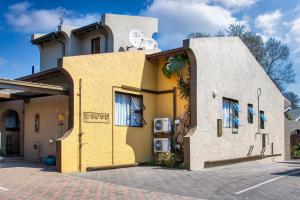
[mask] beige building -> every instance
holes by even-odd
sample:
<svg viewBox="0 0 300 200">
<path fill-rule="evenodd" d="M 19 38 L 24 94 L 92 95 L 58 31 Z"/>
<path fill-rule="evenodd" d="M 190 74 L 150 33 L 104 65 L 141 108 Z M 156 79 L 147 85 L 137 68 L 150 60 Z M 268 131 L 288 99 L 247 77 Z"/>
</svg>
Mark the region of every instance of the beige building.
<svg viewBox="0 0 300 200">
<path fill-rule="evenodd" d="M 192 170 L 196 170 L 215 165 L 253 160 L 266 161 L 280 161 L 285 159 L 284 114 L 284 98 L 276 87 L 240 39 L 236 37 L 191 39 L 184 41 L 182 47 L 168 51 L 156 52 L 133 48 L 128 41 L 128 33 L 133 29 L 140 29 L 148 38 L 157 32 L 157 19 L 141 17 L 124 16 L 107 14 L 102 17 L 101 22 L 78 28 L 62 26 L 54 33 L 33 36 L 32 43 L 39 47 L 41 59 L 41 72 L 21 78 L 16 81 L 0 79 L 0 87 L 4 89 L 1 93 L 0 111 L 1 121 L 0 129 L 1 135 L 1 149 L 6 154 L 22 154 L 26 159 L 38 162 L 50 155 L 56 156 L 57 168 L 60 172 L 69 172 L 126 166 L 150 162 L 153 158 L 153 150 L 156 146 L 155 140 L 163 137 L 171 147 L 171 151 L 183 148 L 185 168 Z M 191 109 L 191 128 L 181 142 L 177 137 L 172 143 L 166 135 L 154 134 L 153 122 L 155 118 L 167 118 L 171 120 L 173 132 L 183 122 L 179 120 L 187 111 L 187 104 Z M 169 79 L 163 75 L 162 69 L 166 66 L 166 59 L 183 56 L 188 58 L 188 66 L 182 71 L 183 77 L 188 77 L 190 89 L 189 100 L 182 98 L 177 76 L 173 76 Z"/>
</svg>

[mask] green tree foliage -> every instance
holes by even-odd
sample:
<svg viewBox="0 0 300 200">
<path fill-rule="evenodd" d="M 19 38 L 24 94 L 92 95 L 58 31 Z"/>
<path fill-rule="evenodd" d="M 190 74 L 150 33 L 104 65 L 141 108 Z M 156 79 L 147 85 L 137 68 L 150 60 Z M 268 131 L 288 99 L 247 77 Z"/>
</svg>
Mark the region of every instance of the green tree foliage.
<svg viewBox="0 0 300 200">
<path fill-rule="evenodd" d="M 291 101 L 293 106 L 296 108 L 300 102 L 298 97 L 295 93 L 287 91 L 287 86 L 290 84 L 295 82 L 295 73 L 292 64 L 289 59 L 290 53 L 288 46 L 280 41 L 276 39 L 271 37 L 265 43 L 260 35 L 248 30 L 246 26 L 242 24 L 231 24 L 224 32 L 220 31 L 215 35 L 216 37 L 225 36 L 238 36 L 248 48 L 253 55 L 276 85 L 283 94 Z M 191 33 L 187 36 L 188 38 L 211 37 L 211 35 L 198 32 L 194 32 L 196 33 Z"/>
</svg>

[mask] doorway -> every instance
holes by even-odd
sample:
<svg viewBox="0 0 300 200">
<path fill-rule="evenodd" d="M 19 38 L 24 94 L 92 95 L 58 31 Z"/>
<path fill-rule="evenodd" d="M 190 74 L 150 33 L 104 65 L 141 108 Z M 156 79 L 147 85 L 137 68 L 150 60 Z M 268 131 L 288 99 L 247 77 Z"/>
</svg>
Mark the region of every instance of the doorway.
<svg viewBox="0 0 300 200">
<path fill-rule="evenodd" d="M 6 143 L 5 147 L 6 151 L 6 155 L 16 155 L 20 154 L 20 121 L 19 116 L 17 112 L 13 110 L 9 110 L 4 117 L 5 127 Z"/>
</svg>

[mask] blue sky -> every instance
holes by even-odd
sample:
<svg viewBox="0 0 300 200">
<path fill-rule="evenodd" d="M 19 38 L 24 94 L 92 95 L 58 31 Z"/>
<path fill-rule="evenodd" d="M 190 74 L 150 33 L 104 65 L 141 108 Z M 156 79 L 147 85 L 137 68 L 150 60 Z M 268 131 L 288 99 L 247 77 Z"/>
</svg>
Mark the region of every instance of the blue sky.
<svg viewBox="0 0 300 200">
<path fill-rule="evenodd" d="M 27 75 L 31 72 L 31 66 L 33 65 L 39 68 L 39 53 L 37 47 L 30 44 L 30 37 L 32 33 L 46 33 L 54 30 L 58 24 L 58 17 L 65 12 L 65 24 L 80 26 L 88 24 L 99 20 L 102 13 L 109 13 L 150 16 L 159 18 L 159 44 L 162 49 L 167 49 L 180 46 L 182 41 L 188 33 L 196 31 L 211 33 L 215 33 L 219 30 L 223 30 L 228 25 L 236 22 L 245 23 L 250 29 L 259 33 L 265 38 L 272 36 L 281 40 L 289 45 L 291 52 L 291 61 L 297 74 L 296 83 L 291 85 L 289 89 L 300 95 L 300 0 L 185 0 L 131 0 L 127 1 L 121 0 L 75 0 L 71 1 L 63 0 L 30 0 L 26 1 L 6 0 L 0 0 L 0 77 L 14 78 Z"/>
</svg>

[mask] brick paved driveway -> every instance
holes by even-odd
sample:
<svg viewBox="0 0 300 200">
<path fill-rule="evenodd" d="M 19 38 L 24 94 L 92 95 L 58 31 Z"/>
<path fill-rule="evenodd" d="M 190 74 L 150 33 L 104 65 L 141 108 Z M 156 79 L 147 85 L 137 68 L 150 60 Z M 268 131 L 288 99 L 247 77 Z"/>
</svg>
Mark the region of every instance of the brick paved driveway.
<svg viewBox="0 0 300 200">
<path fill-rule="evenodd" d="M 274 200 L 279 199 L 300 199 L 300 162 L 262 164 L 252 163 L 247 163 L 221 167 L 208 169 L 201 171 L 192 171 L 165 169 L 154 167 L 138 167 L 82 173 L 62 174 L 55 172 L 53 168 L 44 168 L 43 166 L 21 161 L 14 161 L 10 162 L 0 162 L 0 200 L 11 199 L 22 199 L 26 200 L 37 199 L 68 199 L 72 200 L 81 199 L 176 199 L 191 199 L 195 198 L 210 199 L 270 199 Z"/>
<path fill-rule="evenodd" d="M 300 161 L 285 163 L 271 163 L 267 164 L 251 163 L 245 163 L 220 167 L 207 169 L 200 171 L 192 171 L 164 169 L 153 167 L 140 167 L 119 169 L 103 171 L 99 171 L 73 174 L 73 176 L 79 177 L 136 188 L 152 191 L 194 197 L 208 199 L 249 199 L 262 200 L 266 199 L 275 200 L 284 200 L 288 199 L 293 200 L 300 200 Z"/>
<path fill-rule="evenodd" d="M 69 200 L 100 199 L 146 199 L 193 199 L 177 195 L 173 195 L 145 190 L 132 188 L 109 183 L 106 183 L 73 176 L 60 174 L 53 171 L 53 168 L 44 168 L 40 165 L 36 165 L 28 162 L 20 161 L 13 161 L 7 162 L 0 162 L 0 200 L 12 199 L 13 200 L 27 200 L 62 199 Z"/>
</svg>

